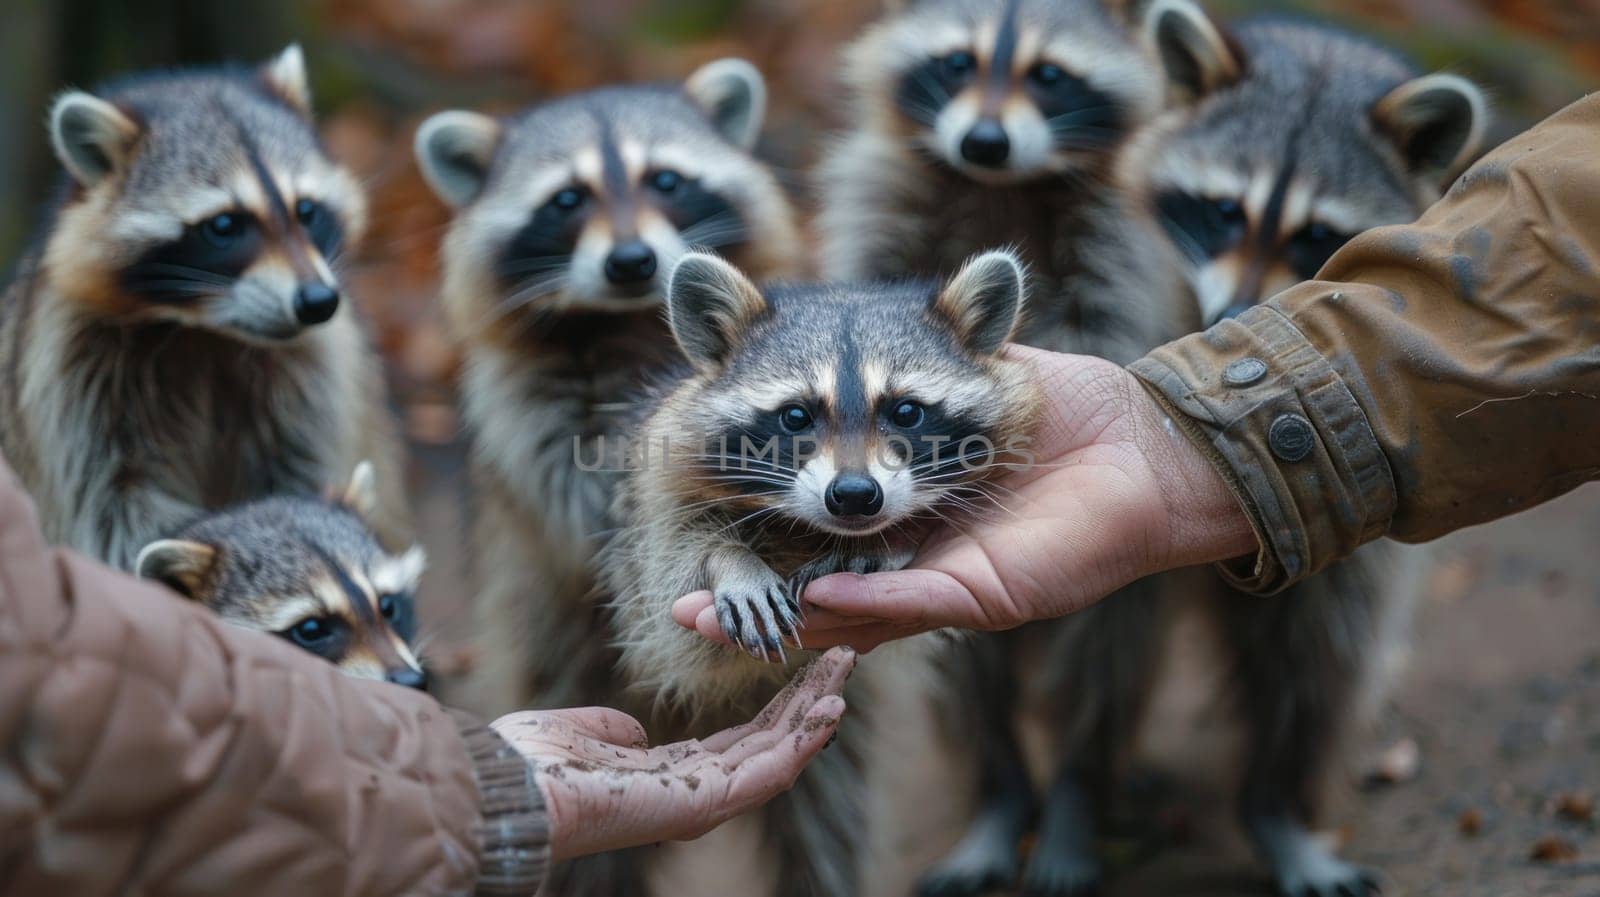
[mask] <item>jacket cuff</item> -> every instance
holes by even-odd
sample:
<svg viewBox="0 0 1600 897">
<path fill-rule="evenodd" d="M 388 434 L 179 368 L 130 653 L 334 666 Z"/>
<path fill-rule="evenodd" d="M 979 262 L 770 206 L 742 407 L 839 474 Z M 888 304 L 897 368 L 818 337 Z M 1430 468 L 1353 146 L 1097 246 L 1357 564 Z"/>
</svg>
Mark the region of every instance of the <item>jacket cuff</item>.
<svg viewBox="0 0 1600 897">
<path fill-rule="evenodd" d="M 536 892 L 544 878 L 549 860 L 549 826 L 543 795 L 536 782 L 534 767 L 493 730 L 464 713 L 451 711 L 471 756 L 482 807 L 482 817 L 478 827 L 480 851 L 479 873 L 475 893 L 479 897 L 528 897 Z"/>
<path fill-rule="evenodd" d="M 1265 304 L 1238 317 L 1156 349 L 1129 367 L 1174 421 L 1207 454 L 1249 514 L 1261 548 L 1256 556 L 1219 565 L 1224 576 L 1235 587 L 1254 593 L 1274 593 L 1312 574 L 1387 531 L 1397 503 L 1393 474 L 1363 410 L 1342 377 L 1285 315 Z M 1326 301 L 1337 303 L 1342 297 L 1335 291 Z"/>
</svg>

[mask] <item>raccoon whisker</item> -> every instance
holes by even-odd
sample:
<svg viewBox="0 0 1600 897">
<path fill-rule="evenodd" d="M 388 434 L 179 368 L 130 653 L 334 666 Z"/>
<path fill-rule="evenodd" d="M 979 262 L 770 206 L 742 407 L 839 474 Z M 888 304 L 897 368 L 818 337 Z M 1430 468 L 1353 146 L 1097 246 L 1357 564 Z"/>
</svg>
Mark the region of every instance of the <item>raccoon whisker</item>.
<svg viewBox="0 0 1600 897">
<path fill-rule="evenodd" d="M 688 226 L 680 232 L 680 236 L 687 245 L 713 247 L 748 239 L 748 229 L 744 221 L 737 214 L 725 211 L 717 213 Z"/>
<path fill-rule="evenodd" d="M 765 514 L 775 513 L 780 510 L 777 506 L 772 506 L 759 509 L 736 519 L 716 531 L 719 534 L 728 530 L 749 522 Z"/>
<path fill-rule="evenodd" d="M 175 279 L 216 284 L 224 286 L 231 285 L 233 279 L 202 269 L 171 262 L 146 262 L 139 266 L 141 270 L 148 270 L 173 275 Z"/>
<path fill-rule="evenodd" d="M 717 482 L 738 484 L 745 483 L 768 485 L 781 488 L 786 488 L 792 485 L 793 480 L 785 480 L 773 477 L 749 476 L 717 476 L 715 477 L 692 477 L 694 479 L 706 482 Z"/>
<path fill-rule="evenodd" d="M 226 290 L 228 284 L 216 284 L 175 280 L 144 280 L 139 282 L 139 289 L 147 291 L 157 291 L 163 294 L 185 296 L 196 296 L 215 295 Z"/>
</svg>

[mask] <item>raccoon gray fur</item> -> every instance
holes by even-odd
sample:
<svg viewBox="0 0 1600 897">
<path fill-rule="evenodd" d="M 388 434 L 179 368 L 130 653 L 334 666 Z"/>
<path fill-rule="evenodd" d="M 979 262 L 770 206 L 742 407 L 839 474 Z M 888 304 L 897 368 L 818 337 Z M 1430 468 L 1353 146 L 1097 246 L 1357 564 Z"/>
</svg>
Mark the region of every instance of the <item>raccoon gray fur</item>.
<svg viewBox="0 0 1600 897">
<path fill-rule="evenodd" d="M 1339 245 L 1361 229 L 1413 219 L 1475 150 L 1485 126 L 1484 103 L 1476 88 L 1453 75 L 1421 76 L 1391 52 L 1328 27 L 1288 21 L 1249 22 L 1224 31 L 1188 0 L 1159 0 L 1147 12 L 1145 36 L 1171 81 L 1175 104 L 1132 140 L 1117 165 L 1133 211 L 1159 222 L 1208 321 L 1254 304 L 1277 289 L 1314 276 Z M 1234 593 L 1216 581 L 1212 594 L 1196 595 L 1169 576 L 1145 582 L 1048 628 L 1049 683 L 1042 687 L 1060 764 L 1044 802 L 1032 859 L 1022 874 L 1023 894 L 1089 894 L 1099 886 L 1100 868 L 1092 848 L 1097 823 L 1110 802 L 1112 783 L 1128 768 L 1143 728 L 1156 724 L 1146 703 L 1182 612 L 1208 614 L 1229 687 L 1223 698 L 1244 730 L 1237 812 L 1281 892 L 1294 897 L 1367 892 L 1377 886 L 1374 876 L 1334 856 L 1309 835 L 1342 749 L 1381 691 L 1391 654 L 1405 638 L 1415 581 L 1393 544 L 1380 543 L 1271 599 Z M 978 825 L 924 893 L 973 894 L 1016 873 L 1015 849 L 992 834 Z M 1001 768 L 985 774 L 1009 782 L 1019 774 Z"/>
<path fill-rule="evenodd" d="M 379 365 L 348 302 L 341 305 L 336 274 L 341 247 L 360 237 L 366 204 L 355 178 L 325 155 L 314 132 L 301 52 L 293 46 L 258 70 L 150 74 L 111 85 L 96 95 L 74 90 L 57 99 L 49 121 L 54 150 L 70 176 L 58 204 L 0 301 L 0 445 L 36 501 L 48 537 L 126 569 L 142 546 L 207 511 L 278 493 L 314 492 L 365 457 L 374 460 L 387 491 L 379 522 L 387 537 L 405 531 Z"/>
<path fill-rule="evenodd" d="M 461 386 L 473 442 L 472 465 L 478 511 L 473 537 L 480 592 L 475 699 L 486 712 L 604 700 L 611 690 L 604 611 L 594 600 L 590 559 L 613 525 L 609 518 L 627 401 L 649 370 L 673 362 L 676 353 L 661 314 L 662 291 L 671 266 L 691 245 L 718 249 L 762 276 L 793 275 L 802 246 L 793 211 L 773 175 L 750 155 L 764 115 L 765 87 L 758 71 L 739 59 L 708 63 L 680 85 L 607 88 L 557 100 L 502 120 L 463 111 L 444 112 L 423 123 L 415 142 L 421 167 L 436 192 L 457 210 L 443 247 L 443 301 L 467 359 Z"/>
<path fill-rule="evenodd" d="M 627 523 L 599 555 L 602 586 L 612 598 L 622 675 L 637 713 L 652 720 L 659 738 L 685 738 L 693 727 L 717 727 L 749 717 L 801 664 L 799 594 L 811 579 L 834 572 L 897 569 L 910 559 L 923 523 L 993 499 L 984 488 L 989 477 L 1022 456 L 1041 404 L 1026 364 L 996 354 L 1016 325 L 1024 293 L 1024 271 L 1012 255 L 997 251 L 974 258 L 942 286 L 926 283 L 757 287 L 731 265 L 711 255 L 689 254 L 675 268 L 668 295 L 669 324 L 690 365 L 661 381 L 647 404 L 627 477 L 619 492 L 617 518 Z M 761 811 L 769 846 L 778 856 L 772 886 L 784 897 L 859 893 L 859 847 L 866 839 L 860 763 L 869 728 L 856 725 L 840 732 L 841 747 L 807 770 L 793 791 Z M 721 626 L 738 648 L 713 644 L 673 624 L 669 611 L 674 599 L 697 590 L 710 590 Z M 870 663 L 849 698 L 856 707 L 870 706 Z M 614 876 L 621 858 L 599 861 Z"/>
<path fill-rule="evenodd" d="M 1016 247 L 1031 267 L 1030 307 L 1019 340 L 1035 346 L 1128 361 L 1194 326 L 1191 303 L 1173 300 L 1168 266 L 1152 262 L 1168 250 L 1163 241 L 1130 221 L 1111 182 L 1114 155 L 1136 129 L 1161 110 L 1164 82 L 1138 41 L 1130 0 L 924 0 L 908 4 L 873 26 L 847 49 L 845 79 L 853 94 L 851 131 L 827 152 L 817 174 L 822 203 L 818 220 L 824 276 L 835 279 L 946 275 L 972 253 L 1000 245 Z"/>
<path fill-rule="evenodd" d="M 381 546 L 367 523 L 378 503 L 371 463 L 361 462 L 337 500 L 282 496 L 264 499 L 208 515 L 143 548 L 135 565 L 139 575 L 165 584 L 239 626 L 276 635 L 337 665 L 346 674 L 425 690 L 427 677 L 415 650 L 415 592 L 425 566 L 425 556 L 418 546 L 394 555 Z"/>
</svg>

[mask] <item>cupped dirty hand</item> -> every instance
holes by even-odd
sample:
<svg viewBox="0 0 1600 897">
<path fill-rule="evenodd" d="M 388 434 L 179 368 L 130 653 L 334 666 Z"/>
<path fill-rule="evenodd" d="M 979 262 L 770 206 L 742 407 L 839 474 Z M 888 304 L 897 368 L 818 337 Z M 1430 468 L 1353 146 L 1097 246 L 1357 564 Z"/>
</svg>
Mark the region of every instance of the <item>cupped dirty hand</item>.
<svg viewBox="0 0 1600 897">
<path fill-rule="evenodd" d="M 829 743 L 846 707 L 840 693 L 857 659 L 854 651 L 836 647 L 807 666 L 750 722 L 701 739 L 650 747 L 640 722 L 620 711 L 601 707 L 509 713 L 491 726 L 533 765 L 548 808 L 552 858 L 561 859 L 666 840 L 690 840 L 788 790 L 808 762 Z"/>
</svg>

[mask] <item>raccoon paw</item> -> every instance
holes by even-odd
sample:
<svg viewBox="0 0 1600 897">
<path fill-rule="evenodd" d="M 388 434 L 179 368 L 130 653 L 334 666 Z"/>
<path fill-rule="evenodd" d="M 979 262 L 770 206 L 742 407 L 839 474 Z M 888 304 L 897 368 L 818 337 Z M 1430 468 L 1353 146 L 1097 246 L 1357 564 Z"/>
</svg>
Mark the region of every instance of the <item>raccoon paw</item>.
<svg viewBox="0 0 1600 897">
<path fill-rule="evenodd" d="M 1051 851 L 1036 848 L 1030 858 L 1018 893 L 1020 897 L 1091 897 L 1100 893 L 1101 876 L 1099 864 L 1094 857 L 1075 851 Z"/>
<path fill-rule="evenodd" d="M 1019 871 L 1016 844 L 1006 831 L 996 826 L 975 825 L 945 858 L 923 875 L 917 886 L 918 897 L 974 897 L 1009 888 L 1016 880 Z"/>
<path fill-rule="evenodd" d="M 714 604 L 719 624 L 727 637 L 742 650 L 759 660 L 786 662 L 783 643 L 786 638 L 798 646 L 799 607 L 786 583 L 770 571 L 763 571 L 764 575 L 738 579 L 719 584 L 714 591 Z"/>
<path fill-rule="evenodd" d="M 1376 874 L 1341 859 L 1329 852 L 1303 853 L 1299 862 L 1277 869 L 1275 875 L 1278 892 L 1285 897 L 1365 897 L 1382 893 Z"/>
</svg>

